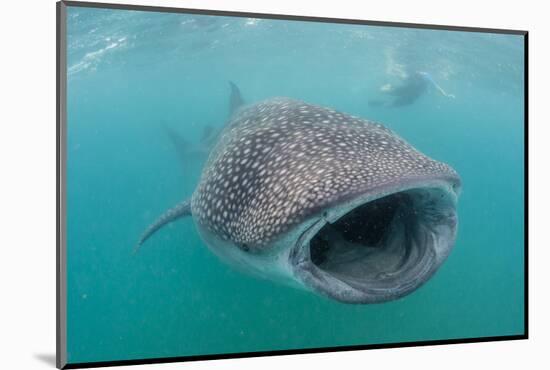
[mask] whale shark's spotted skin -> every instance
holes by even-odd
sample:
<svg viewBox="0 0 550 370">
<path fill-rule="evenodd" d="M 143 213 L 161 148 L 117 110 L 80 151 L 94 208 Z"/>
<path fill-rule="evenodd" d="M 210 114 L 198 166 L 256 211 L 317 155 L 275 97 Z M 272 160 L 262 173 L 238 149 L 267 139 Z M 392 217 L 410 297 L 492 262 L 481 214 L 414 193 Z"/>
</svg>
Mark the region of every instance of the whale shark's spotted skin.
<svg viewBox="0 0 550 370">
<path fill-rule="evenodd" d="M 453 169 L 422 154 L 382 125 L 329 109 L 286 98 L 274 98 L 242 109 L 234 114 L 211 153 L 191 203 L 192 213 L 196 221 L 205 226 L 222 240 L 228 240 L 246 250 L 257 251 L 264 249 L 276 238 L 311 215 L 337 202 L 345 201 L 364 191 L 408 178 L 445 176 L 459 177 Z"/>
</svg>

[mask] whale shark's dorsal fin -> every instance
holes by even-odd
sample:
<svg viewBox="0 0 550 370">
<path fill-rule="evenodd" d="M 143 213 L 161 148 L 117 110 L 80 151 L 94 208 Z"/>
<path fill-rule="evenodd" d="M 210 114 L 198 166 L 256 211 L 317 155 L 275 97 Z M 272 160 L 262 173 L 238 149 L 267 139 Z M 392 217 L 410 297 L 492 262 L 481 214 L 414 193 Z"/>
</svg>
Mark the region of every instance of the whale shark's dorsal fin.
<svg viewBox="0 0 550 370">
<path fill-rule="evenodd" d="M 150 238 L 153 234 L 164 226 L 180 218 L 185 217 L 191 215 L 191 203 L 190 199 L 186 199 L 188 200 L 183 201 L 165 212 L 153 223 L 149 226 L 139 240 L 134 250 L 135 253 L 145 241 Z"/>
<path fill-rule="evenodd" d="M 244 100 L 241 93 L 239 88 L 238 87 L 234 82 L 230 81 L 229 82 L 230 88 L 231 88 L 229 104 L 229 117 L 230 117 L 244 104 Z"/>
</svg>

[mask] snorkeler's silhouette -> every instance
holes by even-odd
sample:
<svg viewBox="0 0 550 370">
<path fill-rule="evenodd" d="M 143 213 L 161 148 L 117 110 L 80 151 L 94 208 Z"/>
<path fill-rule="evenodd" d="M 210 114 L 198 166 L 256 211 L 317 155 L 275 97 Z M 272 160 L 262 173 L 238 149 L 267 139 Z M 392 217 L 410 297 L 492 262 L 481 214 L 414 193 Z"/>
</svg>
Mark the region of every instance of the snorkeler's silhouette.
<svg viewBox="0 0 550 370">
<path fill-rule="evenodd" d="M 420 71 L 416 71 L 407 75 L 398 86 L 387 84 L 381 87 L 380 91 L 391 97 L 388 99 L 375 99 L 369 100 L 369 106 L 401 107 L 412 104 L 427 91 L 430 86 L 432 86 L 445 97 L 454 98 L 454 95 L 446 93 L 433 79 L 429 73 Z"/>
</svg>

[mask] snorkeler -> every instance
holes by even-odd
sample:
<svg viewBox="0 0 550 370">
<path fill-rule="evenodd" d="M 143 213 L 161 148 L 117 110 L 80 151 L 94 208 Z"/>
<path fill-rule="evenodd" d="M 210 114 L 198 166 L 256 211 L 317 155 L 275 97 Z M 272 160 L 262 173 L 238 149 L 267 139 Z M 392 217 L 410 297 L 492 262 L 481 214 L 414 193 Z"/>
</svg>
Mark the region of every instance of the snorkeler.
<svg viewBox="0 0 550 370">
<path fill-rule="evenodd" d="M 448 98 L 455 98 L 455 96 L 446 92 L 441 86 L 436 83 L 428 72 L 416 71 L 405 77 L 400 85 L 394 86 L 390 84 L 386 84 L 381 87 L 380 91 L 392 97 L 388 100 L 370 100 L 368 105 L 375 106 L 400 107 L 412 104 L 427 91 L 430 86 L 433 86 L 439 93 Z"/>
</svg>

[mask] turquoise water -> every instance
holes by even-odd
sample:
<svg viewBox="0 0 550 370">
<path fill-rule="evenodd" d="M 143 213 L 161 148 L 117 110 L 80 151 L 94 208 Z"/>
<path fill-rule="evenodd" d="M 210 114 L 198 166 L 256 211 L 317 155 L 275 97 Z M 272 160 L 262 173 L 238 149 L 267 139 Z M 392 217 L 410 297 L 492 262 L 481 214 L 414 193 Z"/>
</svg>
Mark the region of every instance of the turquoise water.
<svg viewBox="0 0 550 370">
<path fill-rule="evenodd" d="M 68 362 L 85 362 L 257 351 L 523 334 L 524 321 L 523 131 L 523 40 L 521 36 L 192 15 L 78 8 L 68 7 L 68 153 L 67 186 Z M 161 128 L 164 123 L 178 129 L 190 143 L 198 143 L 206 125 L 222 126 L 227 117 L 228 80 L 236 81 L 248 103 L 275 96 L 293 97 L 384 123 L 424 153 L 453 166 L 462 177 L 463 189 L 458 208 L 460 223 L 455 249 L 436 275 L 420 289 L 397 301 L 374 305 L 346 305 L 313 294 L 244 275 L 220 261 L 203 244 L 190 219 L 175 222 L 154 236 L 135 256 L 131 250 L 146 227 L 166 209 L 192 194 L 205 158 L 193 155 L 183 164 Z M 380 87 L 402 83 L 406 74 L 424 70 L 449 96 L 445 96 L 432 86 L 410 104 L 397 108 L 368 102 L 387 98 Z"/>
</svg>

